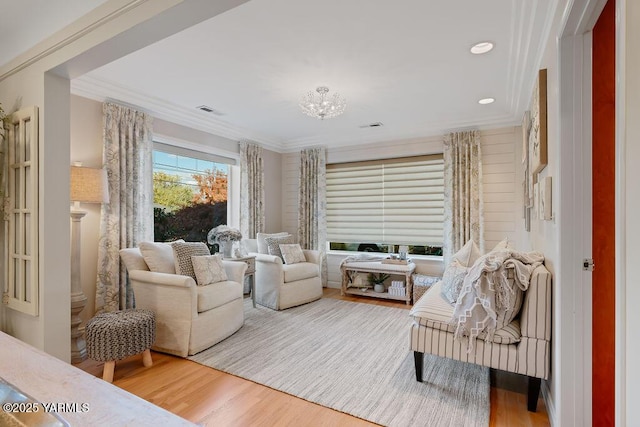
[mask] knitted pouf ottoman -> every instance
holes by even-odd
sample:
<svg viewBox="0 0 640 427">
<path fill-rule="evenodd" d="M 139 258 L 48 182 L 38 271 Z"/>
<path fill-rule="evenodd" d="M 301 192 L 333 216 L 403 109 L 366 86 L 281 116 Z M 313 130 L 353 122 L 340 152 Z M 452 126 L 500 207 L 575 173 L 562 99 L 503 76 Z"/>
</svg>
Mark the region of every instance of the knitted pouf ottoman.
<svg viewBox="0 0 640 427">
<path fill-rule="evenodd" d="M 149 310 L 130 309 L 98 314 L 87 322 L 85 329 L 86 335 L 86 345 L 88 357 L 96 361 L 104 362 L 103 377 L 105 381 L 112 382 L 116 361 L 136 354 L 143 353 L 143 363 L 145 367 L 152 366 L 150 349 L 155 339 L 155 313 Z"/>
</svg>

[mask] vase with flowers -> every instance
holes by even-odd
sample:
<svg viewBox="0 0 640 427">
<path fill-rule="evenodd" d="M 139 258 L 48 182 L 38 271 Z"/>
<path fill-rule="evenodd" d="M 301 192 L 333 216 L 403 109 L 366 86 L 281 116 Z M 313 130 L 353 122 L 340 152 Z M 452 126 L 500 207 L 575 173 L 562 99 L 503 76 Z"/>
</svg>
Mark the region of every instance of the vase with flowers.
<svg viewBox="0 0 640 427">
<path fill-rule="evenodd" d="M 210 230 L 207 236 L 207 240 L 209 244 L 218 244 L 219 250 L 222 254 L 224 258 L 231 258 L 232 256 L 233 244 L 242 239 L 242 235 L 239 230 L 225 225 L 220 225 Z"/>
</svg>

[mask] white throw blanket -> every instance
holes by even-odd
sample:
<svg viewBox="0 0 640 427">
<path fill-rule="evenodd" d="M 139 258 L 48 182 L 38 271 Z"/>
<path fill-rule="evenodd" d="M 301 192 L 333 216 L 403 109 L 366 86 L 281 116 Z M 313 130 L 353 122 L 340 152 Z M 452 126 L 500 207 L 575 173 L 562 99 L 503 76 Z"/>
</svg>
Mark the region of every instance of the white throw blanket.
<svg viewBox="0 0 640 427">
<path fill-rule="evenodd" d="M 534 269 L 544 261 L 544 256 L 538 252 L 520 252 L 507 250 L 489 252 L 478 259 L 465 277 L 462 290 L 456 304 L 452 321 L 456 323 L 455 339 L 461 339 L 468 336 L 468 352 L 473 351 L 475 340 L 481 332 L 486 331 L 488 340 L 492 339 L 496 330 L 505 326 L 504 322 L 509 323 L 517 313 L 511 313 L 517 293 L 526 291 L 529 286 L 529 280 Z M 514 279 L 512 284 L 508 278 L 508 270 L 514 271 Z"/>
</svg>

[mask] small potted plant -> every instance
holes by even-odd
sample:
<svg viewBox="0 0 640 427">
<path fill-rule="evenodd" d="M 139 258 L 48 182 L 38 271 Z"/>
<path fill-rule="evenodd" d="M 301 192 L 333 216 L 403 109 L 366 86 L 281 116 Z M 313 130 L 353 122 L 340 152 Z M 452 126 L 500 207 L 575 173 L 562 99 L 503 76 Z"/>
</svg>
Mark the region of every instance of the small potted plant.
<svg viewBox="0 0 640 427">
<path fill-rule="evenodd" d="M 384 281 L 388 279 L 391 275 L 384 273 L 369 273 L 368 276 L 369 283 L 373 285 L 375 292 L 382 293 L 385 291 Z"/>
</svg>

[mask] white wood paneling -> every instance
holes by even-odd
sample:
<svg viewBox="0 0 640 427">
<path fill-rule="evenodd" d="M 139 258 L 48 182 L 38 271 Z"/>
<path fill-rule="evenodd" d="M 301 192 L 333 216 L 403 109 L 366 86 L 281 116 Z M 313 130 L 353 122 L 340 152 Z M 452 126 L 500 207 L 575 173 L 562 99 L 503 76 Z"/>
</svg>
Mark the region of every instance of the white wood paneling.
<svg viewBox="0 0 640 427">
<path fill-rule="evenodd" d="M 481 132 L 483 171 L 485 249 L 490 251 L 501 239 L 508 238 L 518 250 L 519 248 L 517 228 L 523 226 L 523 218 L 521 221 L 522 204 L 519 198 L 518 183 L 516 178 L 520 161 L 517 151 L 518 146 L 521 142 L 519 138 L 519 128 L 512 127 Z"/>
</svg>

